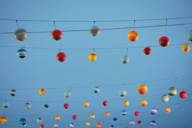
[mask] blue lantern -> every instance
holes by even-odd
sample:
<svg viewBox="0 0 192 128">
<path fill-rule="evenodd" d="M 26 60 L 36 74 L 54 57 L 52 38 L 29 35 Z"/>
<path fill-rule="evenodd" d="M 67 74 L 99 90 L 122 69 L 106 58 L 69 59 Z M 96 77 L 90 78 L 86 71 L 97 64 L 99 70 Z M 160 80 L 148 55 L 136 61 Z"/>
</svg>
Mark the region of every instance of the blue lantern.
<svg viewBox="0 0 192 128">
<path fill-rule="evenodd" d="M 21 58 L 22 59 L 26 57 L 27 56 L 27 52 L 26 49 L 22 48 L 21 48 L 17 51 L 19 58 Z"/>
</svg>

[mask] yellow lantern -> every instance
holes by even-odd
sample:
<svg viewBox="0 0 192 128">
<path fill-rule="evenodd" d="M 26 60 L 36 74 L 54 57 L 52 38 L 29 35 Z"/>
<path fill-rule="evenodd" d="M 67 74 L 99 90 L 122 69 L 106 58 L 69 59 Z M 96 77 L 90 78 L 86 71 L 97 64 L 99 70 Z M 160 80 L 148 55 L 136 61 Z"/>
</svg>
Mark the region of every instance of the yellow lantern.
<svg viewBox="0 0 192 128">
<path fill-rule="evenodd" d="M 130 103 L 127 99 L 125 102 L 124 100 L 124 105 L 125 107 L 129 107 L 130 105 Z"/>
<path fill-rule="evenodd" d="M 97 118 L 96 117 L 95 114 L 90 114 L 90 118 L 93 119 Z"/>
<path fill-rule="evenodd" d="M 171 112 L 171 108 L 170 107 L 166 107 L 165 111 L 167 112 L 165 113 L 170 113 Z"/>
<path fill-rule="evenodd" d="M 146 100 L 141 100 L 141 105 L 142 107 L 146 107 L 148 105 L 148 101 Z"/>
<path fill-rule="evenodd" d="M 92 124 L 88 121 L 86 122 L 85 123 L 86 126 L 90 126 Z"/>
<path fill-rule="evenodd" d="M 139 39 L 139 35 L 138 32 L 134 31 L 132 31 L 128 33 L 128 40 L 132 42 L 134 42 L 138 40 Z"/>
<path fill-rule="evenodd" d="M 91 62 L 96 62 L 97 58 L 97 55 L 94 53 L 90 53 L 88 57 L 88 60 Z"/>
<path fill-rule="evenodd" d="M 83 103 L 84 108 L 85 107 L 86 108 L 90 107 L 90 103 L 86 101 Z"/>
<path fill-rule="evenodd" d="M 189 53 L 191 49 L 190 45 L 188 44 L 184 44 L 182 47 L 182 51 L 185 53 Z"/>
<path fill-rule="evenodd" d="M 7 117 L 4 116 L 0 118 L 0 123 L 5 124 L 6 124 L 8 120 Z"/>
<path fill-rule="evenodd" d="M 106 112 L 105 115 L 106 117 L 110 117 L 111 115 L 111 113 L 110 112 Z"/>
<path fill-rule="evenodd" d="M 144 95 L 148 93 L 148 89 L 147 85 L 143 84 L 138 88 L 138 90 L 139 94 Z"/>
<path fill-rule="evenodd" d="M 46 90 L 44 88 L 40 88 L 42 89 L 38 89 L 40 90 L 38 91 L 40 95 L 45 95 L 46 94 Z"/>
<path fill-rule="evenodd" d="M 55 115 L 55 120 L 58 121 L 62 120 L 61 119 L 61 118 L 58 114 L 56 117 Z"/>
</svg>

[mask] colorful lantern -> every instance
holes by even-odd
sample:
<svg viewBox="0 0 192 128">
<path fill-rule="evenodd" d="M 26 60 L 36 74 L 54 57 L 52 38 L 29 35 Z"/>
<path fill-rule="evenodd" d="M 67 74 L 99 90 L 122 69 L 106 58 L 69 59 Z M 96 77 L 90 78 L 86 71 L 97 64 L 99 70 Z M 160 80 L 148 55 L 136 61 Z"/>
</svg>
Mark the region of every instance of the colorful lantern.
<svg viewBox="0 0 192 128">
<path fill-rule="evenodd" d="M 98 86 L 94 88 L 94 93 L 97 94 L 100 92 L 100 86 L 99 88 Z"/>
<path fill-rule="evenodd" d="M 20 118 L 19 123 L 21 124 L 19 125 L 26 126 L 27 122 L 28 121 L 24 118 Z"/>
<path fill-rule="evenodd" d="M 190 30 L 189 35 L 189 40 L 192 41 L 192 30 Z"/>
<path fill-rule="evenodd" d="M 114 128 L 114 125 L 110 125 L 109 128 Z"/>
<path fill-rule="evenodd" d="M 159 44 L 160 42 L 160 46 L 165 47 L 169 46 L 170 45 L 170 41 L 168 37 L 166 36 L 162 36 L 161 38 L 160 36 Z"/>
<path fill-rule="evenodd" d="M 130 59 L 126 56 L 125 55 L 122 61 L 123 64 L 128 64 L 130 60 Z"/>
<path fill-rule="evenodd" d="M 153 119 L 150 123 L 151 126 L 157 126 L 157 122 L 154 120 Z"/>
<path fill-rule="evenodd" d="M 89 61 L 92 62 L 96 62 L 97 59 L 97 55 L 94 53 L 90 53 L 88 57 Z"/>
<path fill-rule="evenodd" d="M 148 89 L 147 85 L 143 84 L 138 88 L 138 91 L 141 96 L 142 95 L 146 95 L 148 93 Z"/>
<path fill-rule="evenodd" d="M 62 31 L 61 31 L 57 29 L 55 29 L 52 33 L 52 38 L 57 41 L 62 39 L 63 34 Z"/>
<path fill-rule="evenodd" d="M 106 117 L 110 117 L 111 115 L 111 113 L 110 112 L 106 112 L 105 115 Z"/>
<path fill-rule="evenodd" d="M 138 32 L 134 31 L 132 31 L 128 33 L 128 40 L 132 42 L 134 42 L 138 40 L 139 39 L 139 35 Z"/>
<path fill-rule="evenodd" d="M 49 105 L 48 104 L 44 104 L 45 109 L 46 108 L 49 108 Z"/>
<path fill-rule="evenodd" d="M 3 103 L 3 105 L 2 105 L 4 109 L 8 109 L 9 107 L 9 103 Z"/>
<path fill-rule="evenodd" d="M 67 58 L 66 53 L 62 52 L 59 52 L 57 55 L 57 59 L 59 62 L 63 62 L 66 61 Z"/>
<path fill-rule="evenodd" d="M 44 124 L 42 123 L 41 123 L 39 128 L 44 128 Z"/>
<path fill-rule="evenodd" d="M 10 91 L 10 95 L 14 97 L 15 95 L 16 97 L 16 91 L 17 90 L 13 89 Z"/>
<path fill-rule="evenodd" d="M 170 107 L 166 107 L 165 111 L 167 112 L 165 113 L 170 113 L 171 112 L 171 108 Z"/>
<path fill-rule="evenodd" d="M 39 116 L 36 120 L 36 121 L 38 124 L 42 124 L 43 123 L 43 119 L 40 117 Z"/>
<path fill-rule="evenodd" d="M 134 113 L 135 117 L 139 117 L 140 116 L 140 112 L 136 111 Z"/>
<path fill-rule="evenodd" d="M 125 90 L 121 90 L 120 92 L 120 96 L 123 97 L 127 96 L 127 91 Z"/>
<path fill-rule="evenodd" d="M 86 123 L 85 121 L 85 126 L 90 126 L 91 124 L 88 120 Z"/>
<path fill-rule="evenodd" d="M 162 98 L 162 102 L 165 103 L 169 102 L 170 98 L 169 95 L 165 94 L 167 95 L 163 95 Z"/>
<path fill-rule="evenodd" d="M 59 125 L 58 124 L 54 124 L 53 127 L 55 128 L 59 128 Z"/>
<path fill-rule="evenodd" d="M 60 121 L 61 119 L 62 118 L 58 115 L 56 115 L 55 118 L 56 121 Z"/>
<path fill-rule="evenodd" d="M 65 109 L 67 109 L 71 106 L 67 103 L 65 103 L 64 106 Z"/>
<path fill-rule="evenodd" d="M 41 95 L 45 95 L 46 93 L 46 89 L 42 88 L 38 90 L 39 94 Z"/>
<path fill-rule="evenodd" d="M 75 125 L 72 123 L 70 123 L 69 126 L 71 128 L 75 128 Z"/>
<path fill-rule="evenodd" d="M 130 121 L 129 124 L 131 126 L 135 126 L 136 124 L 136 122 L 134 121 Z"/>
<path fill-rule="evenodd" d="M 129 107 L 130 105 L 130 103 L 127 99 L 125 102 L 124 100 L 124 105 L 125 107 Z"/>
<path fill-rule="evenodd" d="M 113 119 L 113 121 L 117 121 L 118 120 L 115 116 Z"/>
<path fill-rule="evenodd" d="M 99 36 L 101 33 L 101 29 L 98 27 L 94 25 L 91 29 L 90 31 L 93 37 Z"/>
<path fill-rule="evenodd" d="M 103 106 L 106 107 L 107 107 L 109 103 L 107 103 L 109 102 L 105 100 L 104 102 L 103 100 Z"/>
<path fill-rule="evenodd" d="M 126 116 L 127 115 L 127 111 L 126 110 L 122 110 L 122 116 Z"/>
<path fill-rule="evenodd" d="M 95 119 L 96 118 L 95 114 L 90 114 L 90 119 Z"/>
<path fill-rule="evenodd" d="M 29 110 L 29 108 L 30 110 L 32 106 L 31 103 L 27 102 L 25 104 L 25 108 Z"/>
<path fill-rule="evenodd" d="M 146 100 L 141 100 L 141 106 L 144 107 L 148 106 L 148 101 Z"/>
<path fill-rule="evenodd" d="M 152 114 L 150 115 L 157 115 L 158 114 L 158 110 L 156 109 L 152 109 L 150 113 Z"/>
<path fill-rule="evenodd" d="M 26 49 L 22 48 L 20 48 L 17 52 L 17 53 L 20 59 L 21 58 L 22 59 L 26 57 L 27 56 L 27 52 Z"/>
<path fill-rule="evenodd" d="M 142 122 L 143 121 L 139 120 L 138 119 L 137 124 L 141 126 L 142 124 Z"/>
<path fill-rule="evenodd" d="M 90 103 L 86 101 L 83 103 L 84 108 L 86 108 L 90 107 Z"/>
<path fill-rule="evenodd" d="M 8 120 L 7 117 L 3 116 L 0 118 L 0 123 L 2 124 L 6 124 Z"/>
<path fill-rule="evenodd" d="M 67 91 L 68 92 L 64 92 L 64 96 L 65 98 L 69 98 L 71 96 L 71 92 Z"/>
<path fill-rule="evenodd" d="M 170 87 L 169 89 L 169 93 L 167 93 L 171 96 L 176 96 L 177 94 L 177 89 L 174 87 Z"/>
<path fill-rule="evenodd" d="M 152 49 L 150 47 L 146 47 L 144 50 L 144 54 L 146 55 L 150 55 L 152 53 Z"/>
<path fill-rule="evenodd" d="M 27 36 L 27 31 L 24 29 L 20 28 L 16 30 L 14 34 L 16 39 L 19 41 L 23 41 L 27 39 L 28 35 Z"/>
<path fill-rule="evenodd" d="M 187 99 L 188 97 L 188 93 L 185 91 L 181 91 L 180 94 L 180 98 L 183 99 Z"/>
<path fill-rule="evenodd" d="M 97 123 L 96 126 L 98 128 L 102 128 L 102 124 L 101 123 Z"/>
<path fill-rule="evenodd" d="M 77 115 L 75 114 L 73 114 L 72 117 L 73 120 L 76 120 L 77 119 Z"/>
<path fill-rule="evenodd" d="M 191 49 L 190 45 L 188 44 L 183 44 L 182 49 L 183 52 L 185 53 L 189 53 Z"/>
</svg>

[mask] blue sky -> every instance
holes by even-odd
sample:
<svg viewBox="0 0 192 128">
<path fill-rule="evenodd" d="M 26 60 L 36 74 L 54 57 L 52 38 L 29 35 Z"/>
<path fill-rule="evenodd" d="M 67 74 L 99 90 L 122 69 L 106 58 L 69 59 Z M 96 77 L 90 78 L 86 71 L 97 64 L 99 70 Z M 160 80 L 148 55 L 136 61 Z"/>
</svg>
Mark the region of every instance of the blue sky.
<svg viewBox="0 0 192 128">
<path fill-rule="evenodd" d="M 142 128 L 150 127 L 149 122 L 155 119 L 158 123 L 158 128 L 172 127 L 176 128 L 187 127 L 191 127 L 190 119 L 192 114 L 190 97 L 186 100 L 182 100 L 177 96 L 171 99 L 170 103 L 166 105 L 161 103 L 161 96 L 166 93 L 170 86 L 175 86 L 179 91 L 185 90 L 191 93 L 190 83 L 191 73 L 190 69 L 192 65 L 191 57 L 191 53 L 185 54 L 181 52 L 181 46 L 177 46 L 164 48 L 158 47 L 153 47 L 153 54 L 149 56 L 144 56 L 142 48 L 135 49 L 130 47 L 128 54 L 131 62 L 127 65 L 123 65 L 121 61 L 127 49 L 107 50 L 95 49 L 98 59 L 96 63 L 90 63 L 87 58 L 89 53 L 92 52 L 92 48 L 110 48 L 158 45 L 158 41 L 161 36 L 166 35 L 171 39 L 171 44 L 176 44 L 191 43 L 188 39 L 188 33 L 191 29 L 191 25 L 184 26 L 168 27 L 166 32 L 165 27 L 159 28 L 135 29 L 140 33 L 140 38 L 137 43 L 132 43 L 127 40 L 127 35 L 130 30 L 103 31 L 99 37 L 93 38 L 89 32 L 65 32 L 62 40 L 58 42 L 52 40 L 51 33 L 37 34 L 30 34 L 27 40 L 23 43 L 17 42 L 12 34 L 0 35 L 0 39 L 1 45 L 15 45 L 10 48 L 0 47 L 0 105 L 7 101 L 10 105 L 9 109 L 0 108 L 0 116 L 4 115 L 8 117 L 8 123 L 4 125 L 0 124 L 0 127 L 5 128 L 20 127 L 19 120 L 22 116 L 26 118 L 29 126 L 33 127 L 37 127 L 36 118 L 40 116 L 44 119 L 44 123 L 46 127 L 51 127 L 56 123 L 63 127 L 68 127 L 69 123 L 72 122 L 78 127 L 85 127 L 84 122 L 91 121 L 91 128 L 98 122 L 102 123 L 104 127 L 108 127 L 112 124 L 116 127 L 123 128 L 128 126 L 129 121 L 133 120 L 136 121 L 140 119 L 143 123 Z M 180 17 L 191 16 L 192 0 L 147 0 L 143 1 L 139 0 L 123 0 L 119 1 L 111 0 L 96 0 L 98 1 L 84 0 L 78 1 L 72 0 L 68 1 L 66 0 L 13 0 L 0 0 L 0 18 L 33 19 L 64 20 L 103 20 L 163 18 L 170 17 Z M 67 55 L 67 61 L 63 63 L 59 63 L 55 57 L 59 50 L 55 49 L 48 50 L 36 49 L 27 49 L 28 55 L 26 59 L 22 60 L 17 57 L 17 50 L 22 47 L 34 47 L 51 47 L 55 48 L 59 47 L 70 48 L 91 48 L 86 50 L 74 50 L 62 49 Z M 28 31 L 51 31 L 55 28 L 52 22 L 43 23 L 35 22 L 24 22 L 20 21 L 18 27 L 24 28 Z M 60 30 L 79 29 L 89 29 L 94 23 L 62 23 L 60 22 L 55 24 Z M 0 32 L 15 31 L 17 27 L 15 22 L 0 21 Z M 105 23 L 95 22 L 101 28 L 112 27 L 133 26 L 133 22 Z M 149 88 L 149 94 L 146 96 L 140 96 L 137 92 L 137 88 L 141 83 L 146 83 Z M 143 25 L 164 24 L 166 21 L 153 21 L 147 22 L 137 21 L 136 26 Z M 140 100 L 144 98 L 149 101 L 149 106 L 145 108 L 140 107 Z M 178 20 L 168 21 L 169 24 L 178 23 L 192 22 L 192 19 Z M 149 113 L 152 108 L 156 108 L 160 111 L 159 115 L 153 117 Z M 98 96 L 93 93 L 93 89 L 96 85 L 101 87 L 101 92 Z M 47 89 L 47 94 L 43 96 L 38 95 L 38 88 L 43 88 Z M 131 104 L 130 108 L 124 108 L 122 104 L 125 99 L 130 100 Z M 128 96 L 123 98 L 118 95 L 121 89 L 127 90 Z M 71 90 L 72 96 L 68 99 L 64 99 L 64 91 Z M 90 101 L 91 107 L 86 109 L 81 106 L 84 101 Z M 17 89 L 17 97 L 11 97 L 9 93 L 11 89 Z M 172 114 L 167 114 L 163 111 L 167 105 L 172 108 Z M 24 106 L 25 102 L 30 102 L 32 106 L 31 110 L 26 110 Z M 64 110 L 63 105 L 67 101 L 72 107 L 68 110 Z M 108 100 L 110 105 L 106 108 L 102 106 L 102 100 Z M 103 114 L 107 111 L 111 111 L 112 116 L 106 119 Z M 133 114 L 137 109 L 141 114 L 140 118 L 135 118 Z M 54 115 L 61 115 L 61 121 L 57 123 L 54 119 Z M 96 120 L 89 120 L 89 114 L 96 113 Z M 121 116 L 121 110 L 126 109 L 128 113 L 127 117 Z M 78 120 L 72 121 L 71 114 L 78 114 Z M 46 110 L 43 106 L 44 103 L 48 103 L 51 107 Z M 117 117 L 118 121 L 114 122 L 112 117 Z"/>
</svg>

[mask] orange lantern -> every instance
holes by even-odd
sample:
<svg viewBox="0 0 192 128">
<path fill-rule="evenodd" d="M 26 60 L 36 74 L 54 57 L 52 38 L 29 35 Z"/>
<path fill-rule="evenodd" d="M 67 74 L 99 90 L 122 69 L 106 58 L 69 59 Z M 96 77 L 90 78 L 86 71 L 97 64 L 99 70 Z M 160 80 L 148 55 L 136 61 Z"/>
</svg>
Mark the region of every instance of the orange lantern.
<svg viewBox="0 0 192 128">
<path fill-rule="evenodd" d="M 182 47 L 182 51 L 185 53 L 189 53 L 191 49 L 190 45 L 188 44 L 184 44 Z"/>
<path fill-rule="evenodd" d="M 165 113 L 170 113 L 171 112 L 171 108 L 170 107 L 166 107 L 165 111 L 167 112 Z"/>
<path fill-rule="evenodd" d="M 148 101 L 146 100 L 142 100 L 141 102 L 141 106 L 144 107 L 146 107 L 148 105 Z"/>
<path fill-rule="evenodd" d="M 110 117 L 111 115 L 111 113 L 110 112 L 106 112 L 105 115 L 106 117 Z"/>
<path fill-rule="evenodd" d="M 139 94 L 144 95 L 148 93 L 148 89 L 147 85 L 143 84 L 138 88 L 138 90 Z"/>
<path fill-rule="evenodd" d="M 90 118 L 93 119 L 97 118 L 96 117 L 95 114 L 90 114 Z"/>
<path fill-rule="evenodd" d="M 97 123 L 96 126 L 98 128 L 102 128 L 102 124 L 101 123 Z"/>
<path fill-rule="evenodd" d="M 40 89 L 39 90 L 39 94 L 41 95 L 45 95 L 46 93 L 46 89 L 42 88 Z"/>
<path fill-rule="evenodd" d="M 56 117 L 55 115 L 55 120 L 58 121 L 62 120 L 61 119 L 61 118 L 58 114 Z"/>
<path fill-rule="evenodd" d="M 92 62 L 96 62 L 97 59 L 97 55 L 94 53 L 90 53 L 88 57 L 89 61 Z"/>
<path fill-rule="evenodd" d="M 132 31 L 128 33 L 128 39 L 132 42 L 134 42 L 138 40 L 139 39 L 139 35 L 138 32 L 134 31 Z"/>
<path fill-rule="evenodd" d="M 6 124 L 8 120 L 7 117 L 4 116 L 0 118 L 0 123 L 5 124 Z"/>
</svg>

